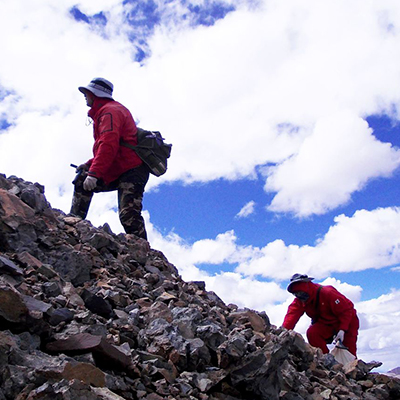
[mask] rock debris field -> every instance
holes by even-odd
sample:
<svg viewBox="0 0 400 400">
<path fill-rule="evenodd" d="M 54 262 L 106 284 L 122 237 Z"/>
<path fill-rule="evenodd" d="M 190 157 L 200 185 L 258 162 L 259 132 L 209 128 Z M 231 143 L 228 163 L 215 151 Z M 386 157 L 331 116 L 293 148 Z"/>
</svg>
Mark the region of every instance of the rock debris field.
<svg viewBox="0 0 400 400">
<path fill-rule="evenodd" d="M 234 400 L 301 400 L 400 399 L 400 380 L 395 376 L 372 372 L 382 363 L 357 360 L 344 366 L 336 362 L 332 355 L 325 355 L 305 342 L 300 334 L 271 325 L 267 314 L 225 303 L 215 293 L 206 290 L 204 282 L 184 282 L 178 271 L 161 252 L 151 248 L 148 242 L 132 235 L 114 234 L 107 225 L 97 228 L 89 222 L 68 215 L 51 207 L 45 198 L 43 186 L 12 176 L 0 175 L 0 400 L 117 400 L 124 399 L 157 400 L 169 399 Z"/>
</svg>

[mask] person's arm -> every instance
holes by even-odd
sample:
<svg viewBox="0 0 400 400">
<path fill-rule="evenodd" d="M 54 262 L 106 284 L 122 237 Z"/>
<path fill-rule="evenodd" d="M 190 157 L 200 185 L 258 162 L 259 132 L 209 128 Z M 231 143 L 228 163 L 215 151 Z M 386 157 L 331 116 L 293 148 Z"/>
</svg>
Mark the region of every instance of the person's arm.
<svg viewBox="0 0 400 400">
<path fill-rule="evenodd" d="M 98 133 L 100 136 L 97 140 L 96 147 L 97 145 L 96 153 L 91 163 L 88 175 L 98 178 L 102 178 L 111 166 L 118 152 L 120 145 L 120 135 L 122 122 L 121 117 L 117 112 L 111 112 L 105 111 L 98 119 Z"/>
<path fill-rule="evenodd" d="M 296 299 L 289 305 L 288 310 L 283 322 L 282 326 L 287 329 L 294 329 L 294 328 L 301 317 L 304 314 L 305 310 L 304 305 L 297 299 Z"/>
</svg>

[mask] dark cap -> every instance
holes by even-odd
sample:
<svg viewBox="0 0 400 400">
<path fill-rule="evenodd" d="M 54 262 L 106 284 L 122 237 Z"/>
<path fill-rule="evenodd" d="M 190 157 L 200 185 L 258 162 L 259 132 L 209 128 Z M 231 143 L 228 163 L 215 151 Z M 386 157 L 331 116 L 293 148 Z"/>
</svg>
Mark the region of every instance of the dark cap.
<svg viewBox="0 0 400 400">
<path fill-rule="evenodd" d="M 313 280 L 315 278 L 309 277 L 307 276 L 309 275 L 296 273 L 291 277 L 290 282 L 287 288 L 287 291 L 291 293 L 292 293 L 291 288 L 292 285 L 299 282 L 309 282 Z"/>
</svg>

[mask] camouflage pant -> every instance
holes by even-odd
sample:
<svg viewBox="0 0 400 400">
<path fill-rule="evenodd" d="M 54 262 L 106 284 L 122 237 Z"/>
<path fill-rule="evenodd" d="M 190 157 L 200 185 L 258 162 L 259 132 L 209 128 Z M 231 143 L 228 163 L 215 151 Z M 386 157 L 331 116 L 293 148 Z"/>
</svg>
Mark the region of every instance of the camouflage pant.
<svg viewBox="0 0 400 400">
<path fill-rule="evenodd" d="M 146 180 L 138 179 L 135 174 L 135 170 L 131 170 L 121 175 L 121 177 L 107 185 L 101 183 L 92 191 L 87 191 L 83 189 L 83 182 L 87 173 L 83 172 L 80 178 L 74 181 L 75 188 L 72 201 L 71 214 L 85 219 L 87 215 L 94 192 L 105 192 L 118 190 L 118 199 L 119 219 L 126 233 L 133 234 L 147 240 L 147 234 L 145 228 L 144 220 L 141 214 L 142 208 L 142 202 L 145 185 L 147 183 L 148 175 Z"/>
</svg>

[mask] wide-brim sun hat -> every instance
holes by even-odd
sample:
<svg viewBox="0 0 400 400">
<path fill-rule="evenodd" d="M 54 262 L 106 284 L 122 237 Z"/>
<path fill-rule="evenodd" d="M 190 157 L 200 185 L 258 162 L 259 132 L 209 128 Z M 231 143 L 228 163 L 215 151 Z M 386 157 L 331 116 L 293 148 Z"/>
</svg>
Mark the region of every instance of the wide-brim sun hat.
<svg viewBox="0 0 400 400">
<path fill-rule="evenodd" d="M 292 290 L 291 290 L 294 284 L 300 282 L 309 282 L 313 280 L 315 278 L 311 277 L 308 277 L 308 275 L 296 273 L 291 277 L 290 282 L 287 288 L 287 291 L 291 293 L 292 293 Z"/>
<path fill-rule="evenodd" d="M 97 97 L 113 99 L 112 96 L 113 88 L 113 84 L 109 81 L 103 78 L 95 78 L 91 80 L 91 82 L 86 86 L 81 86 L 77 89 L 84 94 L 88 91 L 95 95 Z"/>
</svg>

